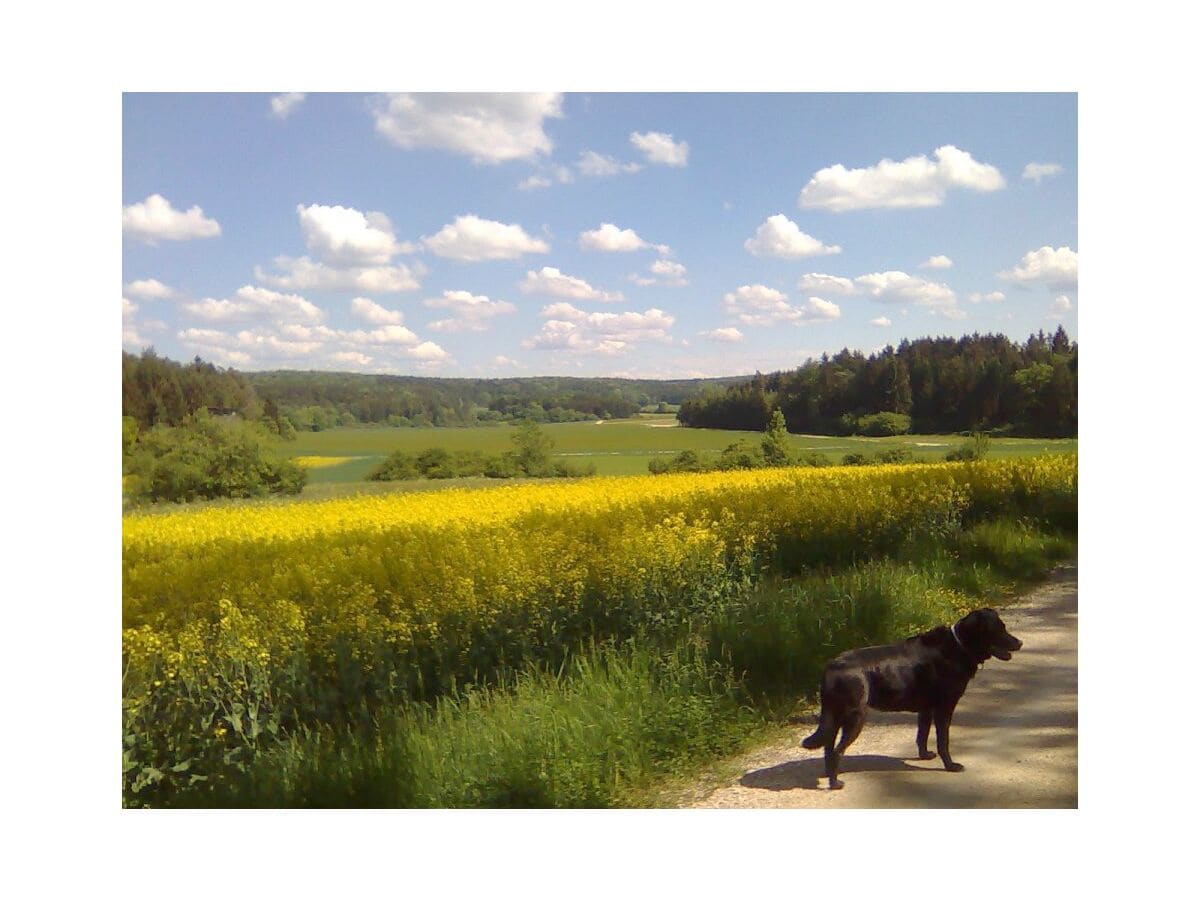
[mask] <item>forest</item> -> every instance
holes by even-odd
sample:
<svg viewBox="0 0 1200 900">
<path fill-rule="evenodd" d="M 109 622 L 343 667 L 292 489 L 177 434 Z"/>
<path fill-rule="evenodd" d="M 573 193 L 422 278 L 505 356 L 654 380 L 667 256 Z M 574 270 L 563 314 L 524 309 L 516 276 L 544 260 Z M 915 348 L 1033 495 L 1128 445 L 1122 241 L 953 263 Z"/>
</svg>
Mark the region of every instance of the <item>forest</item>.
<svg viewBox="0 0 1200 900">
<path fill-rule="evenodd" d="M 215 415 L 234 413 L 246 421 L 260 421 L 276 434 L 362 424 L 398 426 L 467 426 L 531 420 L 542 423 L 628 417 L 643 409 L 677 409 L 681 425 L 702 428 L 765 431 L 775 409 L 782 412 L 791 433 L 887 435 L 901 433 L 943 433 L 976 430 L 1044 437 L 1074 436 L 1077 432 L 1078 348 L 1061 326 L 1051 335 L 1039 332 L 1021 343 L 996 334 L 910 339 L 868 355 L 848 349 L 807 362 L 794 370 L 727 378 L 662 381 L 609 378 L 532 377 L 495 379 L 445 378 L 289 371 L 242 373 L 197 359 L 185 365 L 156 355 L 152 348 L 138 356 L 123 352 L 122 413 L 144 431 L 158 424 L 176 426 L 202 408 Z"/>
<path fill-rule="evenodd" d="M 1061 326 L 1051 336 L 1039 331 L 1022 344 L 995 334 L 906 340 L 867 356 L 848 349 L 810 361 L 792 371 L 757 374 L 748 381 L 721 389 L 709 387 L 683 402 L 677 416 L 682 424 L 690 427 L 764 431 L 775 409 L 782 412 L 791 433 L 843 435 L 853 434 L 944 433 L 974 430 L 1038 437 L 1064 437 L 1077 435 L 1078 347 Z"/>
<path fill-rule="evenodd" d="M 531 419 L 539 423 L 628 417 L 645 408 L 673 408 L 706 386 L 721 387 L 748 380 L 748 376 L 726 378 L 657 381 L 612 378 L 530 377 L 496 379 L 444 378 L 323 372 L 277 371 L 245 373 L 219 368 L 198 358 L 185 365 L 148 351 L 139 356 L 123 352 L 122 415 L 133 418 L 142 430 L 158 424 L 176 426 L 202 407 L 215 414 L 237 413 L 243 420 L 264 420 L 274 430 L 319 431 L 334 427 L 361 424 L 399 426 L 474 426 Z"/>
</svg>

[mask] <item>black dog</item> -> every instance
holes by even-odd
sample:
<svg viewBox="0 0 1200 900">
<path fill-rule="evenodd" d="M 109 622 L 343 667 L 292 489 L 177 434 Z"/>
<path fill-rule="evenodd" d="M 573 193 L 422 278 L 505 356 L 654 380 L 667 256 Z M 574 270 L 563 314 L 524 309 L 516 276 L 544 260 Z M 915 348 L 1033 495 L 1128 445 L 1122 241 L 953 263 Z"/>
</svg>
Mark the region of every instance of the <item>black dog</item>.
<svg viewBox="0 0 1200 900">
<path fill-rule="evenodd" d="M 821 710 L 818 730 L 801 742 L 805 749 L 824 747 L 826 772 L 831 790 L 844 787 L 837 777 L 841 757 L 863 728 L 868 707 L 889 711 L 918 712 L 917 745 L 920 760 L 934 758 L 927 745 L 931 722 L 936 725 L 936 750 L 947 771 L 960 772 L 964 767 L 950 758 L 949 728 L 954 709 L 981 664 L 991 656 L 1010 661 L 1012 651 L 1019 650 L 1023 643 L 1009 633 L 996 611 L 986 608 L 971 612 L 950 627 L 941 626 L 896 644 L 855 649 L 841 654 L 825 667 L 821 689 Z M 835 747 L 835 738 L 840 728 L 843 735 Z"/>
</svg>

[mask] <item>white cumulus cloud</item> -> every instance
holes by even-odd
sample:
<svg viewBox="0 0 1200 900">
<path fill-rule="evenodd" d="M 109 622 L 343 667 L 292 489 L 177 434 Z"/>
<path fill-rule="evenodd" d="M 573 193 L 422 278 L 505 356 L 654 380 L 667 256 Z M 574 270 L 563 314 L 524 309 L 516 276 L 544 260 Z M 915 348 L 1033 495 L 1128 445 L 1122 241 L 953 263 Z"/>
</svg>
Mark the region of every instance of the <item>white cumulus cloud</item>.
<svg viewBox="0 0 1200 900">
<path fill-rule="evenodd" d="M 841 308 L 836 304 L 818 297 L 810 297 L 800 308 L 806 320 L 833 320 L 841 317 Z"/>
<path fill-rule="evenodd" d="M 712 341 L 727 343 L 734 343 L 744 341 L 744 336 L 740 330 L 735 327 L 727 327 L 725 328 L 719 328 L 704 332 L 700 332 L 700 336 L 705 337 Z"/>
<path fill-rule="evenodd" d="M 938 269 L 949 268 L 953 266 L 953 261 L 948 257 L 944 255 L 936 255 L 929 258 L 924 262 L 920 264 L 919 268 L 931 268 Z"/>
<path fill-rule="evenodd" d="M 872 167 L 850 169 L 838 164 L 819 170 L 801 191 L 799 203 L 802 207 L 826 209 L 836 212 L 875 208 L 907 208 L 941 206 L 950 189 L 967 189 L 978 192 L 990 192 L 1004 187 L 1004 178 L 995 166 L 975 161 L 969 153 L 951 145 L 946 145 L 934 150 L 934 160 L 922 154 L 898 162 L 885 158 Z"/>
<path fill-rule="evenodd" d="M 891 326 L 891 320 L 886 317 L 881 316 L 869 321 L 869 324 L 879 327 Z"/>
<path fill-rule="evenodd" d="M 860 276 L 854 279 L 857 291 L 884 303 L 899 303 L 910 302 L 917 306 L 930 308 L 952 317 L 958 317 L 956 294 L 947 285 L 922 279 L 899 271 L 889 271 Z"/>
<path fill-rule="evenodd" d="M 160 194 L 152 194 L 143 201 L 124 207 L 122 214 L 122 227 L 125 234 L 149 244 L 154 244 L 161 240 L 176 241 L 220 236 L 221 230 L 218 222 L 205 216 L 200 206 L 192 206 L 185 212 L 174 209 L 170 202 Z"/>
<path fill-rule="evenodd" d="M 521 190 L 531 190 L 549 187 L 555 183 L 564 184 L 571 183 L 574 179 L 572 172 L 566 166 L 550 166 L 539 173 L 529 176 L 516 186 Z"/>
<path fill-rule="evenodd" d="M 1041 284 L 1054 289 L 1075 289 L 1078 281 L 1078 255 L 1066 245 L 1056 249 L 1049 246 L 1044 246 L 1038 249 L 1027 252 L 1013 269 L 998 273 L 998 277 L 1023 285 L 1034 285 Z"/>
<path fill-rule="evenodd" d="M 604 291 L 594 287 L 583 279 L 565 274 L 555 267 L 544 267 L 537 272 L 528 271 L 519 286 L 522 293 L 546 295 L 568 299 L 612 302 L 624 300 L 622 293 Z"/>
<path fill-rule="evenodd" d="M 553 184 L 550 178 L 540 175 L 531 175 L 518 184 L 518 190 L 531 190 L 549 187 Z"/>
<path fill-rule="evenodd" d="M 590 177 L 608 177 L 620 174 L 635 173 L 641 170 L 642 166 L 636 162 L 622 163 L 611 157 L 604 156 L 594 151 L 589 150 L 580 154 L 580 158 L 575 165 L 583 175 Z"/>
<path fill-rule="evenodd" d="M 855 293 L 855 287 L 853 281 L 848 278 L 818 273 L 808 273 L 801 277 L 797 284 L 797 288 L 802 291 L 817 291 L 824 294 L 842 294 L 846 295 Z"/>
<path fill-rule="evenodd" d="M 347 366 L 384 372 L 416 368 L 424 370 L 450 358 L 448 353 L 435 343 L 424 341 L 411 330 L 398 323 L 381 324 L 371 329 L 339 330 L 320 324 L 267 320 L 233 332 L 212 327 L 185 328 L 176 334 L 183 346 L 222 363 L 254 368 L 291 367 L 344 370 Z"/>
<path fill-rule="evenodd" d="M 309 206 L 297 205 L 297 212 L 307 247 L 324 262 L 340 266 L 370 266 L 387 264 L 395 253 L 410 252 L 415 248 L 410 244 L 401 244 L 396 241 L 391 224 L 386 215 L 380 212 L 364 212 L 348 207 L 313 204 Z"/>
<path fill-rule="evenodd" d="M 511 303 L 501 300 L 493 300 L 485 295 L 474 295 L 467 291 L 445 290 L 440 297 L 423 300 L 423 304 L 428 308 L 449 310 L 451 314 L 449 318 L 434 321 L 429 324 L 430 329 L 441 332 L 486 331 L 495 316 L 515 313 L 517 308 Z"/>
<path fill-rule="evenodd" d="M 655 307 L 642 312 L 608 313 L 588 313 L 564 302 L 545 307 L 541 315 L 549 317 L 538 334 L 522 343 L 524 348 L 564 351 L 570 354 L 583 355 L 616 356 L 624 354 L 643 342 L 672 343 L 670 330 L 676 320 L 673 316 Z"/>
<path fill-rule="evenodd" d="M 787 295 L 780 291 L 760 284 L 742 286 L 723 296 L 722 303 L 726 315 L 735 318 L 740 324 L 761 327 L 784 323 L 794 324 L 832 320 L 841 317 L 840 308 L 835 304 L 818 297 L 812 297 L 802 306 L 795 306 L 788 302 Z"/>
<path fill-rule="evenodd" d="M 368 324 L 385 325 L 399 325 L 403 323 L 403 314 L 396 310 L 390 310 L 367 298 L 361 297 L 351 299 L 351 313 L 353 317 Z"/>
<path fill-rule="evenodd" d="M 769 217 L 759 226 L 754 237 L 744 242 L 744 248 L 756 257 L 798 258 L 810 256 L 836 254 L 841 252 L 841 246 L 830 246 L 800 230 L 798 226 L 783 214 L 777 214 Z"/>
<path fill-rule="evenodd" d="M 175 293 L 173 289 L 156 279 L 141 279 L 126 283 L 123 289 L 126 294 L 145 300 L 170 299 Z"/>
<path fill-rule="evenodd" d="M 597 229 L 580 233 L 579 244 L 582 249 L 604 252 L 628 252 L 652 247 L 664 255 L 668 255 L 671 249 L 665 245 L 653 245 L 640 238 L 633 229 L 621 229 L 611 223 L 602 223 Z"/>
<path fill-rule="evenodd" d="M 970 303 L 975 304 L 982 302 L 1000 302 L 1005 299 L 1005 295 L 999 291 L 993 291 L 987 293 L 975 292 L 968 295 L 967 299 Z"/>
<path fill-rule="evenodd" d="M 688 285 L 686 269 L 684 265 L 672 260 L 660 259 L 653 262 L 649 268 L 650 276 L 631 275 L 629 279 L 640 286 L 684 286 Z"/>
<path fill-rule="evenodd" d="M 632 132 L 630 136 L 630 141 L 637 149 L 643 153 L 649 162 L 676 167 L 682 167 L 687 165 L 689 152 L 689 145 L 684 141 L 676 142 L 671 134 L 666 134 L 654 131 L 645 133 Z"/>
<path fill-rule="evenodd" d="M 271 114 L 278 119 L 285 119 L 299 108 L 306 98 L 306 93 L 291 92 L 273 95 L 270 100 Z"/>
<path fill-rule="evenodd" d="M 1030 162 L 1024 168 L 1022 174 L 1022 178 L 1026 180 L 1032 180 L 1038 185 L 1043 178 L 1053 176 L 1059 174 L 1063 171 L 1063 167 L 1059 164 L 1055 163 L 1044 163 Z"/>
<path fill-rule="evenodd" d="M 468 214 L 457 218 L 434 235 L 422 239 L 423 245 L 437 256 L 459 261 L 472 262 L 515 259 L 529 253 L 548 253 L 551 249 L 546 242 L 529 236 L 520 225 L 503 223 Z"/>
<path fill-rule="evenodd" d="M 431 148 L 465 155 L 477 163 L 495 164 L 511 160 L 533 160 L 552 151 L 553 143 L 544 130 L 546 120 L 562 116 L 562 95 L 558 93 L 402 93 L 380 96 L 370 104 L 376 130 L 397 146 L 406 149 Z"/>
<path fill-rule="evenodd" d="M 242 322 L 256 320 L 269 320 L 276 323 L 295 322 L 319 323 L 325 317 L 320 309 L 302 296 L 291 294 L 285 294 L 263 288 L 246 285 L 236 291 L 232 297 L 225 299 L 206 298 L 198 301 L 183 303 L 180 308 L 188 317 L 212 323 Z"/>
<path fill-rule="evenodd" d="M 255 267 L 255 279 L 282 290 L 328 292 L 351 291 L 373 294 L 394 293 L 419 289 L 418 272 L 406 265 L 337 267 L 313 260 L 306 256 L 297 258 L 278 256 L 273 261 L 280 273 L 271 273 L 260 267 Z"/>
</svg>

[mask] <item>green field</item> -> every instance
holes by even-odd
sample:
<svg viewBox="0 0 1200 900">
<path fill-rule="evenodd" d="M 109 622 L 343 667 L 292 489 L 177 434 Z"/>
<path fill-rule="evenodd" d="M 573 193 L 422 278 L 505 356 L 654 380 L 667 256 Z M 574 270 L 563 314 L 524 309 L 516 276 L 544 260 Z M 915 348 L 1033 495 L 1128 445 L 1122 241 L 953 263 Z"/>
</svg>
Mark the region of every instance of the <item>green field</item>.
<svg viewBox="0 0 1200 900">
<path fill-rule="evenodd" d="M 510 426 L 470 428 L 344 428 L 302 433 L 284 448 L 290 457 L 344 457 L 344 463 L 311 469 L 305 497 L 330 496 L 346 492 L 342 486 L 354 484 L 356 490 L 427 489 L 431 486 L 457 487 L 494 482 L 488 479 L 459 479 L 437 482 L 420 481 L 378 484 L 364 481 L 366 473 L 393 450 L 420 451 L 437 445 L 452 450 L 477 450 L 491 455 L 512 449 Z M 675 427 L 674 415 L 643 415 L 635 419 L 553 424 L 542 426 L 555 443 L 555 458 L 594 464 L 598 475 L 646 474 L 649 460 L 657 456 L 668 456 L 686 449 L 717 452 L 741 437 L 759 443 L 762 433 Z M 794 450 L 801 453 L 820 452 L 836 463 L 847 453 L 859 452 L 869 454 L 896 447 L 907 448 L 918 459 L 939 460 L 966 440 L 958 435 L 907 435 L 890 438 L 835 437 L 807 435 L 788 435 Z M 1077 439 L 992 438 L 990 454 L 994 457 L 1027 456 L 1049 452 L 1076 453 Z"/>
</svg>

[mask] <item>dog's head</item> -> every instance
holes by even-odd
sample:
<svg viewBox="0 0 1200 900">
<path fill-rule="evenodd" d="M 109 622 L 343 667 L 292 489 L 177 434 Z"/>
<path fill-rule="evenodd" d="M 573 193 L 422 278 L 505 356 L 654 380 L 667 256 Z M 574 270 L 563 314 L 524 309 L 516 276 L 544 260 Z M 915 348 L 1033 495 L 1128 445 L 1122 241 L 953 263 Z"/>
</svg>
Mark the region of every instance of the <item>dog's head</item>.
<svg viewBox="0 0 1200 900">
<path fill-rule="evenodd" d="M 1004 623 L 994 609 L 982 608 L 972 612 L 958 621 L 954 629 L 958 638 L 966 648 L 984 660 L 993 656 L 1006 661 L 1012 658 L 1012 652 L 1021 649 L 1022 641 L 1009 633 Z"/>
</svg>

